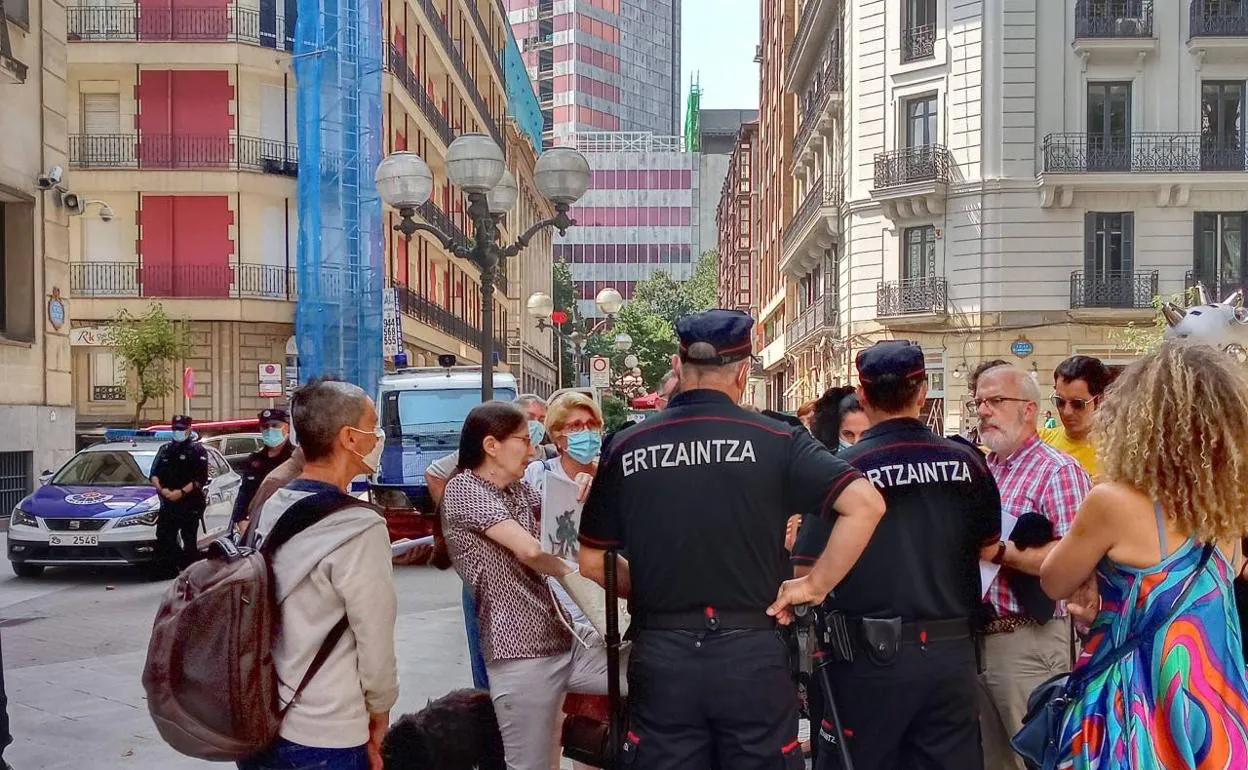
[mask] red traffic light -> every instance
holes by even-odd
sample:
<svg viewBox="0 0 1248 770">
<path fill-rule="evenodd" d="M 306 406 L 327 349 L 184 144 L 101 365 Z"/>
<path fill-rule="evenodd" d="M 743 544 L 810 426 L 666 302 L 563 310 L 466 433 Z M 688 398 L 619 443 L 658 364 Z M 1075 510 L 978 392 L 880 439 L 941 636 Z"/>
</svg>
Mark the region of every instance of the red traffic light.
<svg viewBox="0 0 1248 770">
<path fill-rule="evenodd" d="M 567 322 L 568 316 L 566 312 L 562 310 L 556 310 L 551 313 L 551 322 L 557 325 L 561 325 Z"/>
</svg>

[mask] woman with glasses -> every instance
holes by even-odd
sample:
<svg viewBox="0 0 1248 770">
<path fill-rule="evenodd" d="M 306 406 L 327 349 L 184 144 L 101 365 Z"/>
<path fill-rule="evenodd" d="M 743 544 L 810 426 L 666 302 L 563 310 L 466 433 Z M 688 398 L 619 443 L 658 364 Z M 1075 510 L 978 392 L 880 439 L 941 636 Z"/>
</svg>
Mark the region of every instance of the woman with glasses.
<svg viewBox="0 0 1248 770">
<path fill-rule="evenodd" d="M 567 562 L 542 549 L 538 525 L 541 497 L 523 479 L 532 446 L 525 413 L 514 405 L 495 401 L 478 405 L 468 414 L 461 433 L 458 472 L 447 484 L 443 504 L 445 537 L 453 565 L 473 591 L 491 695 L 499 723 L 509 770 L 550 770 L 555 760 L 551 738 L 565 692 L 606 694 L 606 648 L 574 644 L 568 620 L 548 589 L 545 577 L 565 575 L 573 570 Z"/>
</svg>

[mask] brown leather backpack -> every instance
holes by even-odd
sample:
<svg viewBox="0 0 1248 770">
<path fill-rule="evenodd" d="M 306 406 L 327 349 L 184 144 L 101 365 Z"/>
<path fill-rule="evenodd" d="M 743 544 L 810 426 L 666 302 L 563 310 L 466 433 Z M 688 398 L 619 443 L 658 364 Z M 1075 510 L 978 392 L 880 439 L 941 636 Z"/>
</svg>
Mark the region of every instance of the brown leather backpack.
<svg viewBox="0 0 1248 770">
<path fill-rule="evenodd" d="M 241 761 L 262 752 L 275 741 L 288 704 L 279 703 L 277 674 L 271 650 L 281 617 L 269 561 L 276 550 L 304 530 L 340 509 L 368 505 L 336 490 L 312 494 L 294 503 L 279 519 L 258 550 L 238 546 L 226 537 L 212 544 L 209 558 L 191 565 L 179 575 L 167 591 L 155 620 L 142 679 L 150 713 L 162 739 L 182 754 L 210 761 Z M 346 616 L 329 633 L 291 699 L 293 704 L 348 628 Z"/>
</svg>

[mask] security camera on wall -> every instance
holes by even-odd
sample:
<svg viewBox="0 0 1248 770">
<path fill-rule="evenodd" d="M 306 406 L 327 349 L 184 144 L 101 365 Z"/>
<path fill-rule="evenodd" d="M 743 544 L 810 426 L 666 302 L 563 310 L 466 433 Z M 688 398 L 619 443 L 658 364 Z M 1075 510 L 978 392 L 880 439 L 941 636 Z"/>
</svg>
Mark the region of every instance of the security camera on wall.
<svg viewBox="0 0 1248 770">
<path fill-rule="evenodd" d="M 37 179 L 37 184 L 40 190 L 49 190 L 55 187 L 62 181 L 63 175 L 63 168 L 59 166 L 52 166 L 45 174 L 41 174 Z"/>
<path fill-rule="evenodd" d="M 102 204 L 100 210 L 99 216 L 102 221 L 107 223 L 112 221 L 115 217 L 115 211 L 107 204 Z"/>
</svg>

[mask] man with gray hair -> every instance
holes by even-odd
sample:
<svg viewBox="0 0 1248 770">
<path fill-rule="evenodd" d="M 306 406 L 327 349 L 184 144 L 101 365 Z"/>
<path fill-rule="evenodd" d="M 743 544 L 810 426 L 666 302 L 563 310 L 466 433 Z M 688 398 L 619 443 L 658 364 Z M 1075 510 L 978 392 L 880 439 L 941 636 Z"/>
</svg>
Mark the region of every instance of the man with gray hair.
<svg viewBox="0 0 1248 770">
<path fill-rule="evenodd" d="M 346 498 L 353 478 L 376 471 L 385 440 L 373 401 L 359 387 L 342 381 L 313 380 L 296 391 L 292 399 L 292 417 L 306 464 L 298 477 L 272 495 L 260 511 L 254 525 L 256 542 L 259 546 L 293 505 L 310 497 L 339 501 L 316 523 L 299 533 L 274 554 L 271 563 L 281 615 L 280 631 L 271 651 L 279 678 L 281 703 L 289 703 L 276 744 L 259 757 L 240 763 L 241 770 L 314 765 L 331 769 L 381 768 L 380 748 L 399 689 L 394 639 L 397 604 L 391 569 L 391 549 L 384 519 L 373 506 Z M 295 699 L 293 687 L 299 683 L 326 641 L 335 634 L 341 635 L 315 674 Z"/>
<path fill-rule="evenodd" d="M 1008 740 L 1021 728 L 1031 691 L 1050 677 L 1069 669 L 1070 626 L 1064 606 L 1059 605 L 1051 618 L 1037 618 L 1025 612 L 1017 590 L 1036 575 L 1056 540 L 1044 546 L 1021 548 L 1009 539 L 1015 523 L 1026 514 L 1032 522 L 1037 514 L 1047 519 L 1055 539 L 1070 531 L 1074 516 L 1091 487 L 1090 478 L 1077 461 L 1041 441 L 1036 428 L 1041 398 L 1040 388 L 1031 374 L 1013 365 L 997 365 L 980 373 L 972 403 L 978 415 L 980 439 L 989 450 L 988 464 L 1001 494 L 1002 541 L 983 550 L 980 557 L 999 568 L 984 597 L 990 608 L 984 634 L 984 670 L 980 677 L 981 730 L 986 767 L 1023 769 L 1022 761 L 1012 750 Z"/>
</svg>

